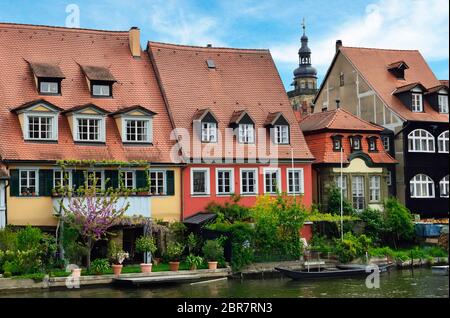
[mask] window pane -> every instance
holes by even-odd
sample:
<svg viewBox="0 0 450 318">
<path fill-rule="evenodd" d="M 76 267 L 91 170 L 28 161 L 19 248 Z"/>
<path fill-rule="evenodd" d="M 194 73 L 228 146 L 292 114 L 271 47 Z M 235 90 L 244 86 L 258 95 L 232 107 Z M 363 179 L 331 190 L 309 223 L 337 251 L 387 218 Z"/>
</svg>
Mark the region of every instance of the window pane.
<svg viewBox="0 0 450 318">
<path fill-rule="evenodd" d="M 194 171 L 193 174 L 193 192 L 196 193 L 206 193 L 206 172 L 204 171 Z"/>
</svg>

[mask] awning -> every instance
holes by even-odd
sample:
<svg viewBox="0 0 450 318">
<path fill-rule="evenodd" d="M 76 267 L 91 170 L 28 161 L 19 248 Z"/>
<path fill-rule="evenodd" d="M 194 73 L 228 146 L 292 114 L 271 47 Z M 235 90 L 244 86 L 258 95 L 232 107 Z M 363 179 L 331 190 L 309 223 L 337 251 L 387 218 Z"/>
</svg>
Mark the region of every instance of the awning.
<svg viewBox="0 0 450 318">
<path fill-rule="evenodd" d="M 194 215 L 187 218 L 183 221 L 183 223 L 193 225 L 202 225 L 209 222 L 214 220 L 215 219 L 217 215 L 213 213 L 198 213 Z"/>
</svg>

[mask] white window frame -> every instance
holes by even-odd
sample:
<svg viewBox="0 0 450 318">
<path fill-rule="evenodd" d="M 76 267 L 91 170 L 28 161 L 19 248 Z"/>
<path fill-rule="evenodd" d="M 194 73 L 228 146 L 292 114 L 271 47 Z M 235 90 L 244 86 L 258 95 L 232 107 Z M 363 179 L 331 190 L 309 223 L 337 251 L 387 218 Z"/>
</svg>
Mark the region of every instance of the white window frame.
<svg viewBox="0 0 450 318">
<path fill-rule="evenodd" d="M 449 130 L 442 132 L 438 137 L 438 153 L 449 153 Z"/>
<path fill-rule="evenodd" d="M 23 132 L 24 132 L 24 140 L 35 140 L 50 141 L 54 141 L 58 140 L 58 114 L 53 113 L 33 112 L 26 112 L 28 113 L 24 113 L 24 122 L 25 120 Z M 29 135 L 30 131 L 29 130 L 29 123 L 30 125 L 29 118 L 31 117 L 39 117 L 50 118 L 51 120 L 51 138 L 31 138 Z"/>
<path fill-rule="evenodd" d="M 270 191 L 268 192 L 266 188 L 267 184 L 266 175 L 267 173 L 271 173 L 276 172 L 277 174 L 277 189 L 281 194 L 282 190 L 281 173 L 281 169 L 279 168 L 263 168 L 263 182 L 264 188 L 263 190 L 265 194 L 277 194 L 277 191 L 273 192 L 274 191 Z"/>
<path fill-rule="evenodd" d="M 152 119 L 150 118 L 145 118 L 127 117 L 123 117 L 122 120 L 122 142 L 127 143 L 152 143 Z M 127 128 L 127 123 L 131 121 L 141 121 L 145 122 L 145 124 L 147 131 L 145 135 L 146 139 L 147 140 L 130 140 L 128 139 Z M 135 133 L 135 137 L 137 137 L 137 130 Z"/>
<path fill-rule="evenodd" d="M 391 170 L 387 170 L 387 177 L 386 184 L 389 186 L 393 185 L 392 184 L 392 172 Z"/>
<path fill-rule="evenodd" d="M 374 176 L 369 176 L 369 202 L 371 203 L 376 202 L 380 202 L 381 200 L 381 176 L 377 175 L 372 175 Z"/>
<path fill-rule="evenodd" d="M 92 86 L 92 96 L 97 97 L 107 97 L 112 96 L 111 89 L 112 91 L 112 86 L 107 84 L 99 84 L 93 83 Z M 96 86 L 100 87 L 100 92 L 99 94 L 95 94 L 94 91 L 94 87 Z M 108 92 L 107 95 L 104 91 L 104 87 L 106 87 L 108 88 Z"/>
<path fill-rule="evenodd" d="M 209 196 L 210 194 L 210 168 L 191 168 L 190 171 L 190 185 L 191 189 L 190 190 L 191 196 Z M 194 192 L 194 179 L 193 181 L 194 172 L 204 172 L 205 174 L 204 181 L 205 179 L 205 192 L 199 193 Z"/>
<path fill-rule="evenodd" d="M 215 178 L 216 194 L 219 196 L 228 196 L 234 193 L 234 168 L 216 168 L 215 171 Z M 230 173 L 230 181 L 229 179 L 230 185 L 230 191 L 228 192 L 219 192 L 219 172 L 226 172 Z"/>
<path fill-rule="evenodd" d="M 411 97 L 411 108 L 412 112 L 423 112 L 423 100 L 422 93 L 416 92 L 412 92 Z"/>
<path fill-rule="evenodd" d="M 441 179 L 439 183 L 440 195 L 441 198 L 449 198 L 449 175 L 447 175 Z"/>
<path fill-rule="evenodd" d="M 125 169 L 121 169 L 120 171 L 119 169 L 119 187 L 122 182 L 123 184 L 125 189 L 136 189 L 136 170 Z M 131 188 L 127 186 L 128 177 L 126 175 L 127 173 L 131 173 L 132 175 L 132 186 Z"/>
<path fill-rule="evenodd" d="M 303 168 L 287 168 L 286 173 L 287 189 L 287 193 L 290 194 L 304 194 L 304 172 Z M 294 177 L 294 174 L 299 173 L 299 179 L 300 177 L 299 184 L 299 191 L 295 191 L 295 187 L 293 183 L 294 192 L 289 189 L 290 188 L 289 183 L 290 185 L 290 174 L 291 172 Z M 295 180 L 295 176 L 294 178 L 293 182 Z"/>
<path fill-rule="evenodd" d="M 434 153 L 435 151 L 435 139 L 433 135 L 429 132 L 427 130 L 421 129 L 415 129 L 408 134 L 408 151 L 411 152 L 415 152 Z M 426 144 L 425 151 L 422 147 L 422 141 L 425 140 Z M 416 140 L 420 141 L 419 142 L 419 148 L 416 147 Z M 430 144 L 432 145 L 430 149 Z"/>
<path fill-rule="evenodd" d="M 207 143 L 213 143 L 217 142 L 217 123 L 213 122 L 201 122 L 201 141 Z"/>
<path fill-rule="evenodd" d="M 68 178 L 68 185 L 66 185 L 70 188 L 72 188 L 73 185 L 72 180 L 72 170 L 64 170 L 64 171 L 61 169 L 54 169 L 53 172 L 53 188 L 56 189 L 57 187 L 57 186 L 56 182 L 61 180 L 57 180 L 56 175 L 56 173 L 61 173 L 65 172 L 67 174 Z M 60 176 L 64 178 L 62 175 Z"/>
<path fill-rule="evenodd" d="M 73 132 L 74 140 L 80 142 L 84 142 L 88 143 L 93 142 L 105 142 L 106 129 L 105 124 L 106 121 L 105 116 L 101 115 L 90 115 L 80 114 L 77 114 L 73 115 Z M 79 131 L 78 120 L 92 120 L 90 119 L 99 120 L 98 131 L 99 138 L 95 140 L 83 140 L 79 138 Z"/>
<path fill-rule="evenodd" d="M 87 170 L 86 171 L 86 179 L 85 181 L 88 186 L 89 186 L 89 174 L 93 173 L 97 173 L 99 172 L 101 173 L 100 182 L 100 188 L 97 190 L 105 190 L 105 170 L 101 169 L 89 169 Z M 97 189 L 98 187 L 98 181 L 99 181 L 97 177 Z"/>
<path fill-rule="evenodd" d="M 390 137 L 388 136 L 383 136 L 382 138 L 384 150 L 386 151 L 390 151 Z"/>
<path fill-rule="evenodd" d="M 342 176 L 343 178 L 342 187 L 343 196 L 346 200 L 348 197 L 348 186 L 347 181 L 348 183 L 348 178 L 346 174 L 344 174 Z M 335 184 L 336 186 L 339 190 L 340 192 L 341 186 L 341 181 L 340 183 L 341 175 L 336 175 L 335 178 Z"/>
<path fill-rule="evenodd" d="M 239 143 L 250 144 L 256 143 L 255 142 L 255 132 L 254 125 L 252 124 L 239 124 L 238 129 L 238 137 Z"/>
<path fill-rule="evenodd" d="M 375 137 L 370 137 L 372 138 L 368 138 L 368 145 L 369 151 L 375 151 L 379 150 L 377 148 L 377 138 Z"/>
<path fill-rule="evenodd" d="M 274 128 L 274 143 L 277 144 L 289 144 L 290 142 L 289 130 L 289 125 L 275 125 Z M 286 139 L 283 139 L 283 134 L 286 133 Z"/>
<path fill-rule="evenodd" d="M 366 192 L 366 188 L 365 184 L 366 180 L 364 175 L 352 175 L 351 178 L 352 178 L 351 183 L 352 181 L 352 201 L 353 206 L 357 211 L 361 211 L 365 208 L 366 204 L 365 199 Z M 360 202 L 355 202 L 355 198 L 359 199 L 362 198 L 362 206 L 358 206 Z M 357 178 L 363 181 L 360 183 L 356 182 Z M 361 185 L 361 188 L 358 188 L 357 185 Z"/>
<path fill-rule="evenodd" d="M 36 196 L 39 196 L 39 169 L 33 168 L 22 168 L 20 169 L 19 170 L 19 196 L 22 196 L 22 176 L 22 172 L 27 172 L 27 178 L 26 176 L 27 182 L 26 188 L 29 188 L 29 172 L 34 172 L 35 174 L 35 192 Z M 27 196 L 23 196 L 24 197 L 29 197 Z"/>
<path fill-rule="evenodd" d="M 55 95 L 60 93 L 59 90 L 60 83 L 56 81 L 40 80 L 39 83 L 39 93 L 42 94 L 55 94 Z M 56 84 L 56 91 L 46 90 L 48 91 L 43 90 L 42 87 L 42 85 L 45 83 L 52 84 Z M 51 87 L 51 85 L 48 85 L 48 87 Z"/>
<path fill-rule="evenodd" d="M 410 184 L 410 194 L 411 198 L 434 198 L 435 196 L 435 187 L 433 179 L 428 176 L 429 175 L 423 174 L 418 174 L 414 176 L 413 177 L 409 182 Z M 418 187 L 421 187 L 421 194 L 417 196 L 417 191 Z M 422 194 L 422 192 L 424 185 L 426 190 L 427 194 Z M 431 194 L 428 192 L 430 184 L 431 186 Z"/>
<path fill-rule="evenodd" d="M 162 195 L 166 195 L 167 191 L 166 180 L 166 170 L 160 169 L 150 169 L 149 171 L 148 169 L 149 177 L 149 193 L 152 194 L 154 193 L 151 190 L 152 188 L 151 173 L 156 173 L 156 175 L 157 177 L 160 172 L 162 175 L 162 184 L 163 190 Z M 160 179 L 158 176 L 156 179 L 157 182 L 161 180 Z M 155 192 L 156 195 L 160 195 L 160 192 Z M 158 190 L 158 185 L 156 185 L 156 190 Z"/>
<path fill-rule="evenodd" d="M 444 114 L 448 114 L 449 112 L 448 99 L 448 95 L 440 94 L 438 94 L 438 104 L 439 112 Z"/>
<path fill-rule="evenodd" d="M 259 191 L 258 184 L 258 177 L 259 173 L 258 168 L 240 168 L 240 194 L 243 196 L 254 196 L 258 195 Z M 255 191 L 253 192 L 244 192 L 243 179 L 244 181 L 243 174 L 245 172 L 253 172 L 254 174 L 254 187 Z M 247 179 L 247 183 L 248 185 L 248 181 Z"/>
</svg>

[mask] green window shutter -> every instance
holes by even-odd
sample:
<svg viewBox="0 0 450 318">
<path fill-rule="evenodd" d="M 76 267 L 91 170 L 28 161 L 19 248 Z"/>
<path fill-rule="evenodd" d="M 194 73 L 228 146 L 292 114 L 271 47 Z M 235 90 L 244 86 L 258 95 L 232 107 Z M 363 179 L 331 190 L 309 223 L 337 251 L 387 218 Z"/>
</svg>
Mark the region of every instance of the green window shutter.
<svg viewBox="0 0 450 318">
<path fill-rule="evenodd" d="M 108 180 L 108 184 L 107 182 L 105 188 L 110 188 L 117 189 L 119 186 L 119 178 L 118 171 L 116 170 L 106 170 L 105 173 L 105 180 Z"/>
<path fill-rule="evenodd" d="M 40 169 L 39 172 L 39 196 L 51 196 L 53 187 L 53 170 L 48 170 Z"/>
<path fill-rule="evenodd" d="M 19 170 L 10 170 L 10 196 L 19 196 L 20 192 L 20 189 Z"/>
<path fill-rule="evenodd" d="M 72 172 L 73 189 L 76 189 L 81 186 L 84 186 L 85 180 L 85 171 L 81 170 L 76 170 Z"/>
<path fill-rule="evenodd" d="M 148 187 L 147 180 L 147 176 L 146 171 L 142 170 L 137 170 L 136 173 L 136 187 L 139 188 L 144 188 Z"/>
<path fill-rule="evenodd" d="M 167 170 L 166 173 L 166 194 L 169 195 L 173 195 L 175 194 L 174 181 L 174 171 L 172 170 Z"/>
</svg>

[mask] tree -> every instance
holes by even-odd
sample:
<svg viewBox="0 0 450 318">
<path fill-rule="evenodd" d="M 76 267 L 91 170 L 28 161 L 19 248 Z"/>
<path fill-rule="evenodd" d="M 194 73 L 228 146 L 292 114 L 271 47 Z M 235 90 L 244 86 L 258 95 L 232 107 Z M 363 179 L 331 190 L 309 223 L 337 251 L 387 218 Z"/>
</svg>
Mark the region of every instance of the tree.
<svg viewBox="0 0 450 318">
<path fill-rule="evenodd" d="M 386 225 L 387 231 L 391 236 L 396 249 L 400 240 L 406 240 L 410 239 L 413 235 L 414 231 L 414 227 L 413 218 L 410 211 L 395 198 L 390 198 L 384 203 L 384 208 L 386 215 Z"/>
<path fill-rule="evenodd" d="M 129 206 L 128 202 L 119 208 L 118 204 L 119 198 L 119 192 L 109 189 L 102 193 L 98 193 L 96 186 L 97 181 L 95 177 L 91 176 L 92 182 L 86 182 L 83 191 L 78 191 L 79 195 L 74 197 L 70 192 L 68 206 L 61 204 L 64 211 L 63 220 L 67 223 L 78 230 L 87 249 L 87 268 L 90 269 L 91 261 L 91 253 L 93 245 L 96 241 L 103 239 L 106 235 L 111 227 L 119 224 L 124 214 Z"/>
</svg>

